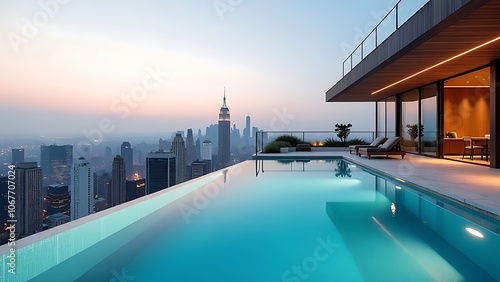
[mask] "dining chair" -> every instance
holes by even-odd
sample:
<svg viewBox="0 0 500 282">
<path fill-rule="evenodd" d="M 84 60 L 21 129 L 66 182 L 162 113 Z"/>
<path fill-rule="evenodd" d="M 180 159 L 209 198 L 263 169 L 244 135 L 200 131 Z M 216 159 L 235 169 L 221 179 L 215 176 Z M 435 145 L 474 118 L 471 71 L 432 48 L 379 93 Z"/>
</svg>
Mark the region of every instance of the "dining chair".
<svg viewBox="0 0 500 282">
<path fill-rule="evenodd" d="M 480 145 L 475 145 L 473 139 L 470 137 L 463 137 L 464 143 L 464 150 L 462 159 L 464 159 L 464 158 L 466 151 L 466 150 L 470 150 L 470 160 L 473 160 L 474 150 L 479 149 L 481 150 L 481 159 L 483 159 L 483 149 L 484 151 L 485 147 Z"/>
</svg>

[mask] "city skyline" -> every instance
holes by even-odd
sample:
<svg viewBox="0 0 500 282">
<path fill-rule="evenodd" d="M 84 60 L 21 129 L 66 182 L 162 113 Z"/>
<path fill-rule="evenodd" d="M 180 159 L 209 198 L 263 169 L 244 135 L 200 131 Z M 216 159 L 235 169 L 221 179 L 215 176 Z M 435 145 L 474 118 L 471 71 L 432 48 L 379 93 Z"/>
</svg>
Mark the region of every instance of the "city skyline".
<svg viewBox="0 0 500 282">
<path fill-rule="evenodd" d="M 0 117 L 18 122 L 10 124 L 5 122 L 4 131 L 8 136 L 48 136 L 53 135 L 76 136 L 100 127 L 102 123 L 109 125 L 107 134 L 159 132 L 171 132 L 185 128 L 204 128 L 207 120 L 216 121 L 214 110 L 219 108 L 218 98 L 224 87 L 231 102 L 233 120 L 239 128 L 244 128 L 246 115 L 250 112 L 254 124 L 265 130 L 294 129 L 331 129 L 336 122 L 351 122 L 354 130 L 367 130 L 374 126 L 363 115 L 375 109 L 372 103 L 349 106 L 325 103 L 324 93 L 341 76 L 342 62 L 374 25 L 394 4 L 380 1 L 364 1 L 355 7 L 342 6 L 326 1 L 319 1 L 313 5 L 302 3 L 233 1 L 234 6 L 219 5 L 222 1 L 191 4 L 180 1 L 138 3 L 130 1 L 120 2 L 120 10 L 115 9 L 116 2 L 99 3 L 99 10 L 93 2 L 59 1 L 45 1 L 45 6 L 33 1 L 3 3 L 0 12 L 0 31 L 7 39 L 0 42 L 2 66 L 0 72 L 4 78 L 0 93 L 6 106 Z M 364 114 L 352 115 L 353 109 Z M 345 25 L 354 27 L 350 29 L 338 28 Z"/>
</svg>

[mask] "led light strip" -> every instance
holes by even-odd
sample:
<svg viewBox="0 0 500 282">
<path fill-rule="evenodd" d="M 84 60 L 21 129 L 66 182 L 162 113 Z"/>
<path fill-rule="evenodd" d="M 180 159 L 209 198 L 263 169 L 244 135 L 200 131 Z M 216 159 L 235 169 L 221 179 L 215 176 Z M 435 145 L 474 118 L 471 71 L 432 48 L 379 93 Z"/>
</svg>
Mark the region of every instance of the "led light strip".
<svg viewBox="0 0 500 282">
<path fill-rule="evenodd" d="M 466 51 L 452 57 L 434 65 L 427 68 L 407 77 L 396 82 L 371 93 L 373 95 L 378 93 L 402 82 L 412 78 L 429 70 L 446 63 L 471 52 L 483 47 L 496 41 L 500 40 L 500 37 L 498 37 L 494 39 L 482 44 L 472 48 Z"/>
</svg>

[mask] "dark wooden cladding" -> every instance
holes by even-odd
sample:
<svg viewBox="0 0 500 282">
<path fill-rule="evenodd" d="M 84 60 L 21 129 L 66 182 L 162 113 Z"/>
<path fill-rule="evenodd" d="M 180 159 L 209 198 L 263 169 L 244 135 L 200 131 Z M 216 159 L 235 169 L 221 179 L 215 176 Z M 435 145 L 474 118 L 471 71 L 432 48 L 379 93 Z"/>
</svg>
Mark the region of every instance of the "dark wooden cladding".
<svg viewBox="0 0 500 282">
<path fill-rule="evenodd" d="M 377 94 L 370 95 L 375 91 L 440 62 L 500 36 L 500 0 L 433 0 L 428 3 L 354 68 L 326 93 L 326 102 L 345 102 L 374 101 L 462 73 L 481 66 L 487 65 L 493 60 L 500 58 L 500 40 L 496 42 L 414 77 Z"/>
</svg>

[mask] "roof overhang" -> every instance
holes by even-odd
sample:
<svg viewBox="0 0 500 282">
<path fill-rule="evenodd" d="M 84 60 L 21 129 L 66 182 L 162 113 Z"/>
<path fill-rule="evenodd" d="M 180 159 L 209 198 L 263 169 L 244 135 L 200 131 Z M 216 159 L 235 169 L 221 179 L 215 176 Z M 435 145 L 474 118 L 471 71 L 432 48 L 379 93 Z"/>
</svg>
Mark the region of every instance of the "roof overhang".
<svg viewBox="0 0 500 282">
<path fill-rule="evenodd" d="M 491 61 L 500 58 L 500 1 L 496 0 L 432 0 L 423 7 L 403 25 L 367 56 L 326 93 L 326 102 L 358 102 L 375 101 L 431 83 L 483 66 L 489 65 Z"/>
</svg>

